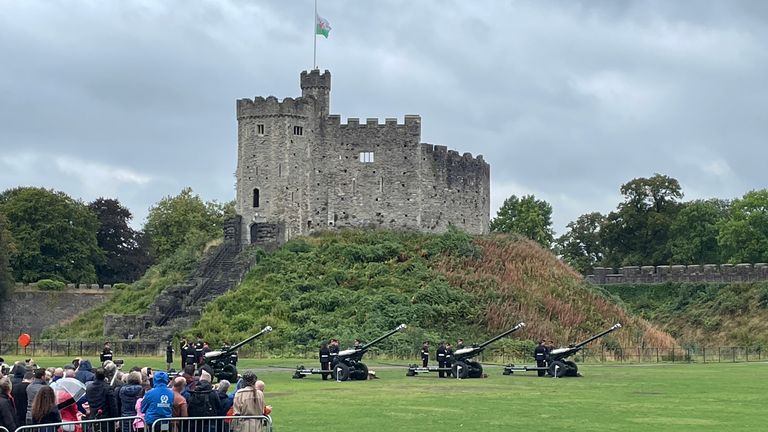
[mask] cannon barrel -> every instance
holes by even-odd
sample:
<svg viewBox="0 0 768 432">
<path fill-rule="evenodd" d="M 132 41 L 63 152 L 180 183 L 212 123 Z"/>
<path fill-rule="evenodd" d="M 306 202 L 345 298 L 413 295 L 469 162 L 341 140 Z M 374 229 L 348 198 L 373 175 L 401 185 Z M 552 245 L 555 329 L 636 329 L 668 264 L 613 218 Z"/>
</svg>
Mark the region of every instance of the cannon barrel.
<svg viewBox="0 0 768 432">
<path fill-rule="evenodd" d="M 404 324 L 400 324 L 399 326 L 383 335 L 364 345 L 360 349 L 360 351 L 367 351 L 370 347 L 379 342 L 408 327 Z"/>
<path fill-rule="evenodd" d="M 209 359 L 216 358 L 229 355 L 237 350 L 244 345 L 261 336 L 272 331 L 272 326 L 266 326 L 259 332 L 234 345 L 229 347 L 225 350 L 217 350 L 209 352 L 205 354 L 205 358 Z"/>
<path fill-rule="evenodd" d="M 483 349 L 494 342 L 510 334 L 526 326 L 525 322 L 520 322 L 512 328 L 498 335 L 479 345 L 477 347 Z"/>
<path fill-rule="evenodd" d="M 551 355 L 563 354 L 564 353 L 569 353 L 569 355 L 578 351 L 591 342 L 604 336 L 612 332 L 621 328 L 622 326 L 619 322 L 608 329 L 589 338 L 577 344 L 572 345 L 572 346 L 555 349 L 550 352 Z"/>
<path fill-rule="evenodd" d="M 484 350 L 487 346 L 500 339 L 526 326 L 525 322 L 520 322 L 512 328 L 496 336 L 481 344 L 457 350 L 454 353 L 454 358 L 458 359 L 462 359 L 474 357 Z"/>
</svg>

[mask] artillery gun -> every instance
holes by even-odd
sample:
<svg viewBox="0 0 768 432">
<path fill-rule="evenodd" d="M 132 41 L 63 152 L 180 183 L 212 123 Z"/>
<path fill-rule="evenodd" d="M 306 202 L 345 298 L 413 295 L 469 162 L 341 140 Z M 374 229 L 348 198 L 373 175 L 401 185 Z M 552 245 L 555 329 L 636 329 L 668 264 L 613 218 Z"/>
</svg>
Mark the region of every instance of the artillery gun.
<svg viewBox="0 0 768 432">
<path fill-rule="evenodd" d="M 470 360 L 484 351 L 486 347 L 500 339 L 526 326 L 525 322 L 520 322 L 512 328 L 480 344 L 456 350 L 453 354 L 453 363 L 451 368 L 429 367 L 425 368 L 414 365 L 409 366 L 406 376 L 415 376 L 419 373 L 432 372 L 448 372 L 452 373 L 454 377 L 462 379 L 467 378 L 480 378 L 484 375 L 482 366 L 479 362 Z"/>
<path fill-rule="evenodd" d="M 516 371 L 534 371 L 545 370 L 550 376 L 559 378 L 564 377 L 576 377 L 581 375 L 578 372 L 578 367 L 576 363 L 566 359 L 569 357 L 576 354 L 588 344 L 608 334 L 621 328 L 622 324 L 618 323 L 608 329 L 589 338 L 579 343 L 551 350 L 548 354 L 547 359 L 547 366 L 543 367 L 531 366 L 516 366 L 512 364 L 505 366 L 503 372 L 504 375 L 511 375 Z"/>
<path fill-rule="evenodd" d="M 212 375 L 216 377 L 219 381 L 224 380 L 232 382 L 236 382 L 238 378 L 238 374 L 236 366 L 230 362 L 230 358 L 231 354 L 237 351 L 241 347 L 259 337 L 272 331 L 272 326 L 266 326 L 259 332 L 236 344 L 225 349 L 211 351 L 204 354 L 204 367 L 210 367 L 213 371 Z"/>
<path fill-rule="evenodd" d="M 347 349 L 339 352 L 332 364 L 330 370 L 314 369 L 305 369 L 303 365 L 298 367 L 293 376 L 294 379 L 300 379 L 312 374 L 330 374 L 334 376 L 337 381 L 358 380 L 366 380 L 368 377 L 368 367 L 361 361 L 364 354 L 374 345 L 402 330 L 406 329 L 406 324 L 401 324 L 394 329 L 368 343 L 356 348 Z"/>
</svg>

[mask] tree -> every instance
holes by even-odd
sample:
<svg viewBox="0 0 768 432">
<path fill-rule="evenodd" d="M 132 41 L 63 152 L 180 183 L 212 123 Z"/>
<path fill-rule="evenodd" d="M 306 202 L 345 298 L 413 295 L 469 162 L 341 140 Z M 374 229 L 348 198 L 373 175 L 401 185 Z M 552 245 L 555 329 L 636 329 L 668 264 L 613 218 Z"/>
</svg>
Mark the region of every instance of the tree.
<svg viewBox="0 0 768 432">
<path fill-rule="evenodd" d="M 27 282 L 35 282 L 44 278 L 72 282 L 93 283 L 97 281 L 96 277 L 95 266 L 103 261 L 103 254 L 98 247 L 96 236 L 98 225 L 96 218 L 84 205 L 61 192 L 31 187 L 21 187 L 4 191 L 0 196 L 0 212 L 4 213 L 8 221 L 8 228 L 15 241 L 16 251 L 11 254 L 11 266 L 16 280 Z"/>
<path fill-rule="evenodd" d="M 191 188 L 185 188 L 176 197 L 165 197 L 150 209 L 145 227 L 145 231 L 149 237 L 153 257 L 159 261 L 171 255 L 175 250 L 192 241 L 209 240 L 222 235 L 223 223 L 227 210 L 231 205 L 214 202 L 204 202 L 198 195 L 194 195 Z"/>
<path fill-rule="evenodd" d="M 722 250 L 723 258 L 731 263 L 756 262 L 768 262 L 768 189 L 747 192 L 741 199 L 734 200 L 729 211 L 729 218 L 721 221 L 718 242 Z"/>
<path fill-rule="evenodd" d="M 602 261 L 604 255 L 602 246 L 600 242 L 600 227 L 605 223 L 606 217 L 597 211 L 579 216 L 575 221 L 569 223 L 567 226 L 568 231 L 556 241 L 563 259 L 567 262 L 575 269 L 583 274 L 588 274 L 592 272 L 594 266 Z"/>
<path fill-rule="evenodd" d="M 105 256 L 104 262 L 96 267 L 99 283 L 106 284 L 113 284 L 119 282 L 131 282 L 137 280 L 151 263 L 148 248 L 145 241 L 141 241 L 140 234 L 128 226 L 133 214 L 114 199 L 99 198 L 88 205 L 89 210 L 96 216 L 99 222 L 99 228 L 97 234 L 97 241 Z"/>
<path fill-rule="evenodd" d="M 709 200 L 696 200 L 683 204 L 670 228 L 670 241 L 671 263 L 676 264 L 696 264 L 721 263 L 722 259 L 718 242 L 719 228 L 722 221 L 727 217 L 729 206 L 727 201 L 715 199 Z"/>
<path fill-rule="evenodd" d="M 618 205 L 617 211 L 609 213 L 600 232 L 605 255 L 604 264 L 611 267 L 627 265 L 659 265 L 669 263 L 671 256 L 668 243 L 670 229 L 680 207 L 679 200 L 684 196 L 679 183 L 676 179 L 660 174 L 656 174 L 649 178 L 636 178 L 621 186 L 620 190 L 626 200 Z"/>
<path fill-rule="evenodd" d="M 554 237 L 551 218 L 552 208 L 550 204 L 542 200 L 538 200 L 532 195 L 527 195 L 520 198 L 513 195 L 506 199 L 496 216 L 491 222 L 490 227 L 491 231 L 511 233 L 518 233 L 535 241 L 547 248 L 551 247 Z"/>
<path fill-rule="evenodd" d="M 12 290 L 14 282 L 12 270 L 10 266 L 10 254 L 15 251 L 14 243 L 9 230 L 8 229 L 8 223 L 4 214 L 0 212 L 0 301 L 4 300 Z"/>
</svg>

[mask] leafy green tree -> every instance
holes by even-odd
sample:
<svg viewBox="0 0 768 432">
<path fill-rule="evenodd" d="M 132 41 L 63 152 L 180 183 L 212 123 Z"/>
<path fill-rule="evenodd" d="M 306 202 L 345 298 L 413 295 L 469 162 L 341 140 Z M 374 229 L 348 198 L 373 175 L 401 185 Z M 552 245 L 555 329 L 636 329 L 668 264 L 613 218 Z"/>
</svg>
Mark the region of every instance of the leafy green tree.
<svg viewBox="0 0 768 432">
<path fill-rule="evenodd" d="M 0 212 L 0 301 L 6 298 L 11 291 L 14 283 L 12 270 L 10 266 L 10 254 L 15 251 L 14 243 L 9 230 L 8 229 L 8 223 L 4 214 Z"/>
<path fill-rule="evenodd" d="M 11 256 L 11 264 L 16 281 L 33 282 L 46 278 L 72 282 L 93 283 L 97 281 L 95 268 L 103 259 L 103 254 L 97 243 L 96 236 L 98 221 L 85 205 L 60 192 L 32 187 L 21 187 L 7 190 L 0 194 L 0 211 L 7 217 L 9 230 L 15 241 L 16 250 Z"/>
<path fill-rule="evenodd" d="M 123 206 L 115 199 L 98 198 L 87 206 L 95 214 L 99 222 L 97 237 L 98 244 L 105 254 L 105 261 L 96 267 L 99 283 L 106 284 L 113 284 L 119 282 L 132 282 L 140 278 L 151 262 L 147 242 L 142 240 L 142 234 L 132 229 L 128 224 L 133 216 L 129 210 Z"/>
<path fill-rule="evenodd" d="M 222 204 L 215 202 L 205 202 L 189 188 L 184 188 L 178 196 L 164 198 L 150 209 L 145 229 L 149 239 L 153 257 L 159 261 L 168 257 L 177 249 L 189 242 L 215 238 L 222 235 L 223 221 L 232 207 L 230 204 Z"/>
<path fill-rule="evenodd" d="M 718 242 L 719 227 L 728 214 L 729 205 L 728 201 L 713 199 L 708 200 L 696 200 L 684 204 L 672 224 L 670 234 L 671 264 L 696 264 L 721 263 L 722 259 Z"/>
<path fill-rule="evenodd" d="M 723 258 L 731 263 L 754 262 L 768 262 L 768 189 L 747 192 L 741 199 L 734 200 L 729 211 L 729 218 L 721 222 L 718 242 L 722 250 Z"/>
<path fill-rule="evenodd" d="M 557 240 L 557 243 L 560 253 L 565 261 L 569 263 L 572 267 L 583 274 L 588 274 L 592 272 L 594 266 L 601 262 L 604 256 L 603 249 L 600 240 L 600 227 L 605 223 L 606 217 L 597 211 L 579 216 L 575 221 L 569 223 L 567 226 L 568 231 Z"/>
<path fill-rule="evenodd" d="M 513 195 L 506 199 L 496 216 L 491 222 L 490 227 L 491 231 L 511 233 L 518 233 L 535 241 L 547 248 L 551 248 L 554 238 L 551 219 L 552 213 L 552 206 L 545 201 L 536 199 L 534 195 L 527 195 L 520 198 Z"/>
<path fill-rule="evenodd" d="M 609 213 L 601 230 L 601 242 L 605 249 L 604 265 L 614 267 L 625 265 L 659 265 L 669 263 L 671 256 L 668 244 L 671 226 L 680 208 L 679 200 L 684 196 L 679 183 L 676 179 L 660 174 L 656 174 L 649 178 L 636 178 L 621 186 L 620 190 L 626 199 L 617 207 L 617 211 Z"/>
</svg>

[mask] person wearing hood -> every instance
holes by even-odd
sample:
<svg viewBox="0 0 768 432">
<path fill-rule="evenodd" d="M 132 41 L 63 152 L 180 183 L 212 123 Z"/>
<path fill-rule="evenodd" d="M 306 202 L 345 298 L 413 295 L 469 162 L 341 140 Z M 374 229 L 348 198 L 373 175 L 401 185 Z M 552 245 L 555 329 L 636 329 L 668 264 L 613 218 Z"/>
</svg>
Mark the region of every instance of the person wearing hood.
<svg viewBox="0 0 768 432">
<path fill-rule="evenodd" d="M 85 384 L 94 380 L 95 376 L 92 370 L 92 366 L 89 360 L 85 359 L 80 361 L 77 368 L 76 377 L 78 380 Z"/>
<path fill-rule="evenodd" d="M 143 392 L 143 388 L 141 385 L 141 381 L 142 377 L 140 372 L 130 372 L 127 379 L 127 383 L 119 388 L 120 413 L 120 417 L 134 417 L 137 415 L 136 406 L 136 402 L 141 396 Z M 131 421 L 124 421 L 122 424 L 122 432 L 131 432 Z"/>
<path fill-rule="evenodd" d="M 12 395 L 12 383 L 8 377 L 2 377 L 0 380 L 0 425 L 9 431 L 13 431 L 17 428 L 16 417 L 16 409 Z"/>
<path fill-rule="evenodd" d="M 157 371 L 154 375 L 154 388 L 147 392 L 142 400 L 140 407 L 140 411 L 144 414 L 144 420 L 146 427 L 151 429 L 154 422 L 158 420 L 172 417 L 172 404 L 174 396 L 172 390 L 168 388 L 169 378 L 167 373 L 162 371 Z"/>
<path fill-rule="evenodd" d="M 23 362 L 17 361 L 11 371 L 12 376 L 11 381 L 12 385 L 15 386 L 19 384 L 23 381 L 26 370 L 25 366 L 24 366 Z"/>
</svg>

